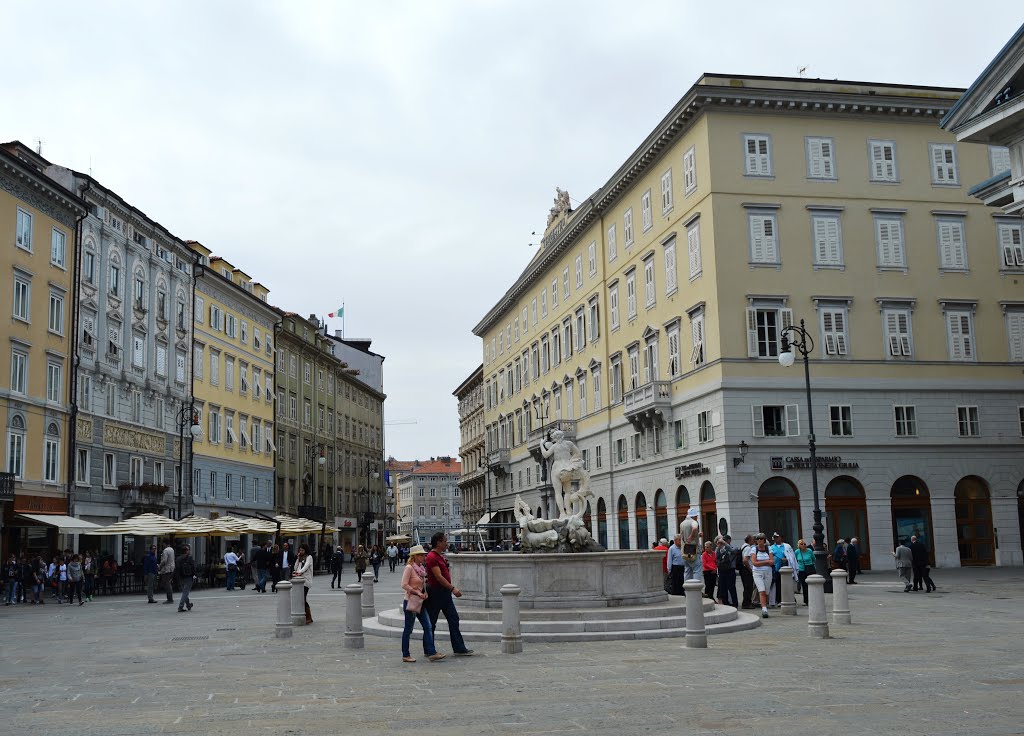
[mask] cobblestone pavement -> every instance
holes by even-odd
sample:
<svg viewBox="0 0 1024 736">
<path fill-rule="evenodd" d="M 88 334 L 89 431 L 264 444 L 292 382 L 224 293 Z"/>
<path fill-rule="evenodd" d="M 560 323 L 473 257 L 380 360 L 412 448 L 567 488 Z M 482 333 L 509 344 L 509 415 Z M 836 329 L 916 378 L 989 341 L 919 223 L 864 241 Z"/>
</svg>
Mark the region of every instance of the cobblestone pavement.
<svg viewBox="0 0 1024 736">
<path fill-rule="evenodd" d="M 318 577 L 310 599 L 316 624 L 295 629 L 293 639 L 273 639 L 276 595 L 217 590 L 194 593 L 194 611 L 180 615 L 176 606 L 146 605 L 144 596 L 101 598 L 85 605 L 1 606 L 0 671 L 1 733 L 60 734 L 371 734 L 392 733 L 448 734 L 633 733 L 840 735 L 1024 734 L 1020 696 L 1024 688 L 1024 625 L 1021 614 L 1023 569 L 935 570 L 938 592 L 905 594 L 892 572 L 867 573 L 851 591 L 852 626 L 831 626 L 832 639 L 810 639 L 803 607 L 795 618 L 774 615 L 757 630 L 710 637 L 708 650 L 684 649 L 682 639 L 527 646 L 521 655 L 501 656 L 497 644 L 478 645 L 477 656 L 428 663 L 419 651 L 417 664 L 402 664 L 397 640 L 367 637 L 364 651 L 343 650 L 344 594 L 330 589 L 328 577 Z M 384 572 L 376 589 L 378 608 L 397 606 L 399 573 Z M 446 636 L 438 649 L 451 652 Z"/>
</svg>

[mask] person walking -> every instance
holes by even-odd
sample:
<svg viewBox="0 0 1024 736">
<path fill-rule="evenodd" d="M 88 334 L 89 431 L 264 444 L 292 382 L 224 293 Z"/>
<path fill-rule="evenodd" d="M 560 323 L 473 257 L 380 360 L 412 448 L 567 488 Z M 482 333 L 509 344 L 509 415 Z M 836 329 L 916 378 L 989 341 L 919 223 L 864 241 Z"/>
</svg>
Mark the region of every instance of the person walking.
<svg viewBox="0 0 1024 736">
<path fill-rule="evenodd" d="M 84 594 L 86 602 L 92 602 L 95 587 L 96 573 L 96 557 L 87 550 L 83 558 Z"/>
<path fill-rule="evenodd" d="M 42 602 L 41 593 L 41 585 L 38 577 L 36 564 L 33 560 L 26 559 L 19 565 L 20 571 L 21 585 L 28 597 L 27 602 L 34 604 Z"/>
<path fill-rule="evenodd" d="M 379 582 L 379 571 L 383 561 L 383 556 L 380 549 L 377 545 L 373 545 L 370 554 L 370 563 L 373 569 L 374 583 Z"/>
<path fill-rule="evenodd" d="M 703 551 L 701 557 L 702 572 L 704 580 L 704 597 L 715 600 L 715 588 L 718 576 L 718 570 L 717 559 L 713 545 L 711 541 L 705 542 Z"/>
<path fill-rule="evenodd" d="M 309 553 L 308 547 L 304 544 L 300 544 L 298 548 L 298 556 L 295 563 L 295 571 L 292 573 L 293 583 L 301 577 L 304 588 L 304 602 L 306 625 L 313 623 L 310 607 L 308 603 L 308 594 L 313 582 L 313 561 Z"/>
<path fill-rule="evenodd" d="M 154 543 L 150 548 L 143 560 L 143 569 L 145 584 L 145 591 L 147 595 L 147 603 L 156 603 L 154 596 L 156 582 L 159 571 L 159 564 L 157 558 L 157 547 Z"/>
<path fill-rule="evenodd" d="M 776 531 L 773 535 L 773 543 L 769 546 L 774 558 L 773 578 L 770 598 L 772 607 L 779 607 L 781 603 L 781 568 L 786 565 L 791 568 L 793 579 L 797 581 L 797 564 L 792 547 L 784 541 L 783 535 Z"/>
<path fill-rule="evenodd" d="M 398 550 L 396 545 L 392 542 L 386 549 L 386 553 L 391 573 L 395 572 L 398 560 Z"/>
<path fill-rule="evenodd" d="M 66 591 L 68 587 L 68 570 L 67 566 L 68 564 L 62 557 L 57 560 L 58 580 L 57 597 L 58 603 L 63 603 Z"/>
<path fill-rule="evenodd" d="M 226 581 L 225 590 L 234 592 L 236 579 L 238 571 L 238 565 L 239 559 L 233 546 L 224 554 L 223 559 L 225 564 L 226 576 Z"/>
<path fill-rule="evenodd" d="M 700 533 L 698 520 L 699 510 L 695 507 L 690 507 L 686 518 L 680 525 L 680 530 L 682 545 L 683 572 L 684 582 L 693 579 L 700 580 L 702 572 L 701 551 L 699 540 Z"/>
<path fill-rule="evenodd" d="M 460 630 L 458 613 L 453 600 L 462 596 L 462 592 L 453 584 L 449 567 L 444 554 L 448 546 L 448 539 L 444 531 L 439 531 L 434 533 L 431 539 L 431 550 L 426 559 L 428 597 L 426 601 L 432 630 L 436 630 L 436 625 L 439 614 L 443 612 L 446 619 L 453 651 L 456 656 L 472 656 L 473 650 L 466 647 Z"/>
<path fill-rule="evenodd" d="M 835 569 L 841 569 L 847 572 L 847 564 L 846 543 L 844 539 L 839 539 L 832 553 L 832 558 Z"/>
<path fill-rule="evenodd" d="M 898 574 L 905 584 L 904 592 L 912 592 L 912 586 L 911 577 L 914 566 L 913 553 L 911 548 L 907 544 L 906 540 L 902 540 L 899 545 L 893 553 Z"/>
<path fill-rule="evenodd" d="M 808 605 L 808 585 L 806 581 L 809 576 L 815 573 L 815 558 L 813 550 L 809 549 L 804 539 L 798 540 L 798 547 L 795 553 L 798 569 L 797 575 L 798 585 L 802 593 L 804 607 Z"/>
<path fill-rule="evenodd" d="M 741 563 L 740 553 L 738 549 L 731 544 L 731 536 L 727 534 L 718 538 L 718 546 L 716 553 L 718 572 L 718 580 L 719 596 L 722 604 L 739 608 L 739 603 L 736 588 L 736 582 L 738 567 Z"/>
<path fill-rule="evenodd" d="M 410 652 L 410 640 L 416 619 L 420 622 L 423 632 L 422 642 L 424 654 L 431 662 L 444 659 L 446 655 L 436 651 L 432 624 L 424 602 L 428 599 L 426 584 L 427 571 L 424 563 L 426 552 L 421 545 L 416 545 L 410 552 L 408 564 L 404 567 L 401 586 L 405 593 L 403 608 L 405 621 L 402 638 L 402 662 L 416 662 Z"/>
<path fill-rule="evenodd" d="M 860 570 L 858 538 L 851 538 L 846 548 L 847 567 L 848 579 L 848 585 L 856 584 L 855 579 Z"/>
<path fill-rule="evenodd" d="M 68 605 L 73 604 L 76 595 L 80 606 L 85 604 L 82 595 L 84 574 L 82 569 L 81 558 L 78 554 L 74 554 L 67 566 L 67 573 Z"/>
<path fill-rule="evenodd" d="M 937 589 L 930 577 L 929 570 L 929 558 L 928 547 L 914 534 L 910 539 L 909 549 L 911 550 L 913 562 L 913 589 L 918 591 L 923 589 L 927 592 Z"/>
<path fill-rule="evenodd" d="M 747 534 L 744 538 L 744 543 L 740 550 L 740 555 L 739 572 L 743 587 L 743 596 L 741 602 L 741 609 L 750 609 L 755 607 L 754 600 L 756 589 L 754 583 L 752 569 L 750 563 L 750 555 L 756 548 L 754 537 L 752 534 Z"/>
<path fill-rule="evenodd" d="M 330 569 L 332 574 L 331 587 L 334 590 L 336 581 L 339 588 L 341 587 L 341 578 L 343 571 L 344 553 L 342 545 L 338 545 L 331 558 L 330 565 Z"/>
<path fill-rule="evenodd" d="M 254 587 L 255 592 L 265 593 L 266 584 L 269 574 L 270 567 L 272 563 L 269 540 L 259 546 L 252 556 L 252 563 L 255 567 L 256 571 L 256 581 Z"/>
<path fill-rule="evenodd" d="M 368 557 L 364 545 L 358 545 L 356 552 L 353 556 L 353 561 L 355 566 L 355 570 L 357 578 L 357 582 L 361 581 L 363 573 L 366 571 Z"/>
<path fill-rule="evenodd" d="M 11 553 L 3 569 L 4 579 L 6 586 L 6 597 L 5 606 L 15 604 L 17 599 L 19 580 L 19 572 L 20 570 L 16 555 Z"/>
<path fill-rule="evenodd" d="M 178 612 L 187 612 L 192 610 L 193 605 L 190 599 L 190 592 L 196 576 L 196 567 L 194 559 L 191 555 L 190 546 L 186 544 L 183 548 L 182 553 L 175 561 L 175 570 L 178 577 L 180 590 Z"/>
<path fill-rule="evenodd" d="M 762 618 L 768 618 L 768 594 L 771 587 L 775 563 L 775 559 L 767 544 L 767 539 L 765 533 L 759 533 L 756 537 L 756 546 L 750 555 L 750 560 L 755 586 L 758 592 L 762 614 Z"/>
<path fill-rule="evenodd" d="M 166 597 L 164 604 L 173 604 L 173 576 L 175 568 L 175 557 L 174 550 L 169 539 L 165 541 L 165 546 L 161 554 L 158 570 L 160 588 L 165 593 Z"/>
</svg>

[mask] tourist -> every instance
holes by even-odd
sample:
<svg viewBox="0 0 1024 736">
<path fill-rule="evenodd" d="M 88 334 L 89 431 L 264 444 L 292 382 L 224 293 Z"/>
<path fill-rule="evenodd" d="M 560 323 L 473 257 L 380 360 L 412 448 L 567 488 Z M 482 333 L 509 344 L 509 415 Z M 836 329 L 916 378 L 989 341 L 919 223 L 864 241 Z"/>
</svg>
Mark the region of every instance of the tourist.
<svg viewBox="0 0 1024 736">
<path fill-rule="evenodd" d="M 84 604 L 82 593 L 84 576 L 82 567 L 81 558 L 78 554 L 73 554 L 70 561 L 66 566 L 66 582 L 68 605 L 73 604 L 76 594 L 80 606 Z"/>
<path fill-rule="evenodd" d="M 432 624 L 424 603 L 428 598 L 426 583 L 427 572 L 423 563 L 426 556 L 423 546 L 417 545 L 410 550 L 408 563 L 404 569 L 401 586 L 405 593 L 403 608 L 405 622 L 402 637 L 402 662 L 416 662 L 410 652 L 410 640 L 416 619 L 420 622 L 423 632 L 422 642 L 424 654 L 431 662 L 445 658 L 445 654 L 436 652 Z"/>
<path fill-rule="evenodd" d="M 699 525 L 698 520 L 699 512 L 696 507 L 690 507 L 684 520 L 680 525 L 680 531 L 682 539 L 682 545 L 683 573 L 684 581 L 692 579 L 700 580 L 702 571 L 701 556 L 699 542 Z"/>
<path fill-rule="evenodd" d="M 739 604 L 736 588 L 736 579 L 738 571 L 738 566 L 742 564 L 739 550 L 731 544 L 731 536 L 726 534 L 718 538 L 718 547 L 716 551 L 718 574 L 719 597 L 723 605 L 732 606 L 738 608 Z"/>
<path fill-rule="evenodd" d="M 781 568 L 788 565 L 791 569 L 794 581 L 797 579 L 797 565 L 792 547 L 785 542 L 780 532 L 774 532 L 773 537 L 773 542 L 770 548 L 774 558 L 773 577 L 770 600 L 773 607 L 779 607 L 781 603 Z"/>
<path fill-rule="evenodd" d="M 308 594 L 313 582 L 313 561 L 309 554 L 308 547 L 304 544 L 300 544 L 298 548 L 298 555 L 295 565 L 295 570 L 292 574 L 293 584 L 297 578 L 301 578 L 304 586 L 304 599 L 305 619 L 307 625 L 313 623 L 311 612 L 308 602 Z"/>
<path fill-rule="evenodd" d="M 226 579 L 225 590 L 234 592 L 236 579 L 239 567 L 239 558 L 233 546 L 223 555 L 223 560 L 225 565 L 226 575 Z"/>
<path fill-rule="evenodd" d="M 63 603 L 68 581 L 68 564 L 61 555 L 55 558 L 57 566 L 57 579 L 58 583 L 57 592 L 57 599 L 58 603 Z"/>
<path fill-rule="evenodd" d="M 156 581 L 159 570 L 159 564 L 157 558 L 157 547 L 154 543 L 150 548 L 143 560 L 143 569 L 145 584 L 145 590 L 147 597 L 147 603 L 156 603 L 154 596 Z"/>
<path fill-rule="evenodd" d="M 893 553 L 895 559 L 897 572 L 904 583 L 904 592 L 911 592 L 912 588 L 911 576 L 914 568 L 913 552 L 904 538 Z"/>
<path fill-rule="evenodd" d="M 797 575 L 798 585 L 802 593 L 803 601 L 803 605 L 808 606 L 808 586 L 806 581 L 809 576 L 815 573 L 815 559 L 814 552 L 807 545 L 803 538 L 798 541 L 798 547 L 795 553 L 798 569 Z"/>
<path fill-rule="evenodd" d="M 669 573 L 669 593 L 672 595 L 683 595 L 684 562 L 682 557 L 681 534 L 676 534 L 667 554 L 667 561 Z"/>
<path fill-rule="evenodd" d="M 701 557 L 701 567 L 704 579 L 704 597 L 714 600 L 715 587 L 718 575 L 717 569 L 717 560 L 713 545 L 711 541 L 705 542 L 703 551 Z"/>
<path fill-rule="evenodd" d="M 856 584 L 855 579 L 856 575 L 860 572 L 858 538 L 851 538 L 846 548 L 847 569 L 848 577 L 848 584 Z"/>
<path fill-rule="evenodd" d="M 390 568 L 390 572 L 395 572 L 398 560 L 398 550 L 393 541 L 386 549 L 386 553 Z"/>
<path fill-rule="evenodd" d="M 373 545 L 370 554 L 370 563 L 373 569 L 374 583 L 379 582 L 379 570 L 383 561 L 383 556 L 380 549 L 377 545 Z"/>
<path fill-rule="evenodd" d="M 11 553 L 8 560 L 3 569 L 5 582 L 7 591 L 5 605 L 11 605 L 16 603 L 19 583 L 19 566 L 16 555 Z"/>
<path fill-rule="evenodd" d="M 22 567 L 22 583 L 29 595 L 30 604 L 43 604 L 43 599 L 42 595 L 43 589 L 43 574 L 40 569 L 41 558 L 27 559 Z"/>
<path fill-rule="evenodd" d="M 667 539 L 661 538 L 658 543 L 659 544 L 653 546 L 653 550 L 663 552 L 662 561 L 664 584 L 664 588 L 667 593 L 670 589 L 669 582 L 668 553 L 669 546 Z"/>
<path fill-rule="evenodd" d="M 743 587 L 743 597 L 741 603 L 741 609 L 750 609 L 756 607 L 754 600 L 756 593 L 750 561 L 750 555 L 756 548 L 753 534 L 747 534 L 744 538 L 744 544 L 740 551 L 740 575 Z"/>
<path fill-rule="evenodd" d="M 277 593 L 276 583 L 282 580 L 288 580 L 291 575 L 291 568 L 294 563 L 294 554 L 291 550 L 288 542 L 284 542 L 279 549 L 276 544 L 271 553 L 274 555 L 274 564 L 271 571 L 276 575 L 276 579 L 272 587 L 273 592 Z"/>
<path fill-rule="evenodd" d="M 96 562 L 94 554 L 86 550 L 83 560 L 84 592 L 83 593 L 87 602 L 91 602 L 94 594 L 96 574 Z"/>
<path fill-rule="evenodd" d="M 252 562 L 256 568 L 256 581 L 254 587 L 254 591 L 261 593 L 265 593 L 267 579 L 268 579 L 272 562 L 272 555 L 270 549 L 270 541 L 265 541 L 255 551 L 252 556 Z"/>
<path fill-rule="evenodd" d="M 467 648 L 461 634 L 458 613 L 453 598 L 462 597 L 462 592 L 453 584 L 448 564 L 443 554 L 448 547 L 448 538 L 442 530 L 434 533 L 431 539 L 431 550 L 426 559 L 428 599 L 427 604 L 432 630 L 436 630 L 436 625 L 440 612 L 444 613 L 447 623 L 454 654 L 458 656 L 471 656 L 474 650 Z"/>
<path fill-rule="evenodd" d="M 358 545 L 357 549 L 353 556 L 353 561 L 355 565 L 355 570 L 358 582 L 362 580 L 362 575 L 365 573 L 367 565 L 367 554 L 364 545 Z"/>
<path fill-rule="evenodd" d="M 343 571 L 344 553 L 342 545 L 338 545 L 336 550 L 331 557 L 330 566 L 330 571 L 332 572 L 331 589 L 335 588 L 335 581 L 339 587 L 341 587 L 341 578 Z"/>
<path fill-rule="evenodd" d="M 846 543 L 844 539 L 839 539 L 832 553 L 832 563 L 833 569 L 841 569 L 846 571 L 847 569 Z"/>
<path fill-rule="evenodd" d="M 174 550 L 169 539 L 164 542 L 165 546 L 161 554 L 158 570 L 159 578 L 159 586 L 166 596 L 165 604 L 173 604 L 173 576 L 175 568 L 175 557 Z"/>
<path fill-rule="evenodd" d="M 768 593 L 771 588 L 775 562 L 774 557 L 767 544 L 767 539 L 765 533 L 758 533 L 756 537 L 756 547 L 751 553 L 749 558 L 752 569 L 754 583 L 758 593 L 763 618 L 768 618 Z"/>
<path fill-rule="evenodd" d="M 178 577 L 180 590 L 178 612 L 187 612 L 192 610 L 193 605 L 190 599 L 190 592 L 196 576 L 196 567 L 194 559 L 191 555 L 190 546 L 186 544 L 183 548 L 182 553 L 175 561 L 175 570 Z"/>
<path fill-rule="evenodd" d="M 913 589 L 918 591 L 922 590 L 922 584 L 926 592 L 930 592 L 936 588 L 930 577 L 929 570 L 929 555 L 927 546 L 914 535 L 910 539 L 909 550 L 911 550 L 913 559 Z"/>
</svg>

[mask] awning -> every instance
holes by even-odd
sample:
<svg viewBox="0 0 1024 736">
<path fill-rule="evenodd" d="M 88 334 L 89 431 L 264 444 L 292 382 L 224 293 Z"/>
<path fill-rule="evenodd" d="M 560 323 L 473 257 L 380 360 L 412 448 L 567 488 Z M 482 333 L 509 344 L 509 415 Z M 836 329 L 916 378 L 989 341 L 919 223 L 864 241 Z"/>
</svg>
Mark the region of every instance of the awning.
<svg viewBox="0 0 1024 736">
<path fill-rule="evenodd" d="M 37 514 L 19 513 L 18 516 L 32 520 L 45 525 L 56 527 L 63 531 L 69 531 L 73 533 L 88 533 L 94 530 L 105 528 L 103 526 L 90 522 L 65 515 L 49 514 Z"/>
<path fill-rule="evenodd" d="M 491 513 L 485 513 L 480 519 L 477 523 L 477 525 L 481 525 L 489 523 L 492 515 Z"/>
</svg>

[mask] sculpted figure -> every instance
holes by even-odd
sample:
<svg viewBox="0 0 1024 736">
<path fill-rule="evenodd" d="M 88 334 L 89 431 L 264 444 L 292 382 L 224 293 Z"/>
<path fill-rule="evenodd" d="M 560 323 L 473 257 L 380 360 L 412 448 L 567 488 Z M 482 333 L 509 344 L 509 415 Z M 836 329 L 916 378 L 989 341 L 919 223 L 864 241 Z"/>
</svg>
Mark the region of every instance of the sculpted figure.
<svg viewBox="0 0 1024 736">
<path fill-rule="evenodd" d="M 537 519 L 532 513 L 528 505 L 517 494 L 514 506 L 514 513 L 520 526 L 520 534 L 523 552 L 556 551 L 558 547 L 561 534 L 565 527 L 565 520 L 559 519 L 551 520 Z"/>
<path fill-rule="evenodd" d="M 583 499 L 591 495 L 589 473 L 584 469 L 582 455 L 575 443 L 565 440 L 563 431 L 557 429 L 549 433 L 550 439 L 542 442 L 540 448 L 543 458 L 551 460 L 550 478 L 555 490 L 555 497 L 559 507 L 561 518 L 572 515 L 568 506 L 568 497 L 572 491 L 572 480 L 579 480 L 579 489 L 575 492 L 576 500 Z M 584 499 L 583 509 L 586 503 Z"/>
</svg>

